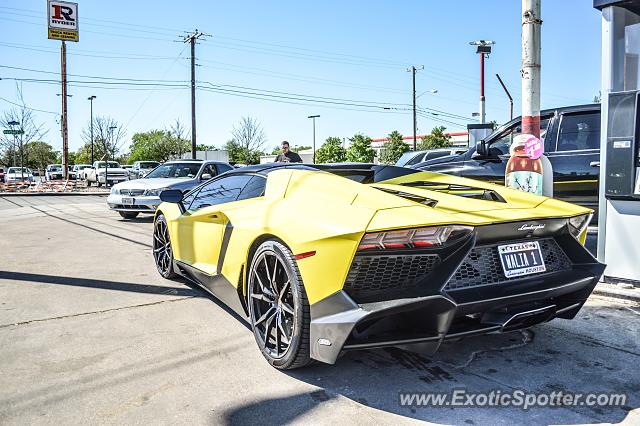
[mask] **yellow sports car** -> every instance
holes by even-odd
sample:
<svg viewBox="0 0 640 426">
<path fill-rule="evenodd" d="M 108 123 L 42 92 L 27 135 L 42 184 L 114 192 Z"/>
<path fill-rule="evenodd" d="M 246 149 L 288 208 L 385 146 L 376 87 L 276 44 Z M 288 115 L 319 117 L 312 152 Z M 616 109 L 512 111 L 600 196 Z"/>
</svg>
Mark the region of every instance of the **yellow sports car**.
<svg viewBox="0 0 640 426">
<path fill-rule="evenodd" d="M 178 190 L 164 190 L 154 220 L 153 252 L 158 271 L 165 279 L 180 275 L 206 289 L 250 322 L 256 341 L 265 358 L 278 369 L 303 367 L 313 359 L 333 364 L 342 351 L 387 346 L 417 347 L 434 352 L 445 339 L 525 328 L 557 317 L 573 318 L 592 291 L 604 269 L 583 246 L 592 212 L 582 207 L 473 180 L 398 167 L 362 164 L 316 165 L 277 163 L 240 168 L 221 175 L 184 194 Z"/>
</svg>

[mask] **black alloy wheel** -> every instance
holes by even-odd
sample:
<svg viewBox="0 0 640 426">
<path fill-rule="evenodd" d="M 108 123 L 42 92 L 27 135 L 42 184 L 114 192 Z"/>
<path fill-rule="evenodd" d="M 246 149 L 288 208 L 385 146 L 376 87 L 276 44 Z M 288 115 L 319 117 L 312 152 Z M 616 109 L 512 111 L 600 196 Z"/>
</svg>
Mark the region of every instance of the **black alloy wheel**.
<svg viewBox="0 0 640 426">
<path fill-rule="evenodd" d="M 256 341 L 265 358 L 275 367 L 281 369 L 291 369 L 301 367 L 309 363 L 309 307 L 299 271 L 293 255 L 286 246 L 276 241 L 267 241 L 260 246 L 253 257 L 248 278 L 248 301 L 251 324 Z"/>
<path fill-rule="evenodd" d="M 163 215 L 159 215 L 154 223 L 153 244 L 153 253 L 156 266 L 159 273 L 165 278 L 169 279 L 175 277 L 176 274 L 173 268 L 173 254 L 166 220 Z"/>
</svg>

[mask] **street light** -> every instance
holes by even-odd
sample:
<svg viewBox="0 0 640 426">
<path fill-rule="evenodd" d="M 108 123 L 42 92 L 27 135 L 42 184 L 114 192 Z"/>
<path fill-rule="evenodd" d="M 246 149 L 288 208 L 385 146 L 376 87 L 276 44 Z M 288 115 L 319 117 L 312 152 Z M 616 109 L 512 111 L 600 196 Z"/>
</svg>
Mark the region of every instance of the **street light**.
<svg viewBox="0 0 640 426">
<path fill-rule="evenodd" d="M 480 117 L 480 121 L 483 125 L 485 122 L 485 107 L 484 84 L 484 64 L 485 54 L 488 58 L 488 56 L 491 52 L 491 46 L 495 44 L 495 42 L 490 40 L 478 40 L 469 42 L 469 44 L 473 46 L 477 46 L 476 53 L 480 55 L 480 108 L 479 113 Z"/>
<path fill-rule="evenodd" d="M 316 140 L 315 123 L 315 119 L 320 117 L 320 115 L 310 115 L 312 116 L 308 116 L 308 118 L 313 120 L 313 162 L 315 165 L 316 159 Z"/>
<path fill-rule="evenodd" d="M 87 98 L 90 102 L 90 125 L 91 147 L 91 165 L 93 165 L 94 161 L 94 144 L 93 123 L 93 110 L 92 106 L 93 100 L 97 98 L 95 97 L 97 96 L 93 95 Z"/>
<path fill-rule="evenodd" d="M 438 89 L 433 89 L 425 91 L 420 94 L 415 97 L 418 98 L 422 96 L 427 93 L 436 94 L 438 93 Z"/>
</svg>

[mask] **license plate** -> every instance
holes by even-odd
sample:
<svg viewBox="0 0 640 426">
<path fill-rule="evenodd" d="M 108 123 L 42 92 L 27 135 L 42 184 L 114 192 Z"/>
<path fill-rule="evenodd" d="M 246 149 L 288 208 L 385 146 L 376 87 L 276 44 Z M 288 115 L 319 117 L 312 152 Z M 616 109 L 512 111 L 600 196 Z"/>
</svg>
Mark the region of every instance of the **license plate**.
<svg viewBox="0 0 640 426">
<path fill-rule="evenodd" d="M 546 271 L 546 269 L 538 240 L 528 242 L 518 243 L 498 246 L 499 254 L 505 277 L 510 278 L 538 273 Z"/>
<path fill-rule="evenodd" d="M 134 198 L 128 197 L 123 197 L 122 200 L 122 204 L 125 205 L 133 205 L 134 203 Z"/>
</svg>

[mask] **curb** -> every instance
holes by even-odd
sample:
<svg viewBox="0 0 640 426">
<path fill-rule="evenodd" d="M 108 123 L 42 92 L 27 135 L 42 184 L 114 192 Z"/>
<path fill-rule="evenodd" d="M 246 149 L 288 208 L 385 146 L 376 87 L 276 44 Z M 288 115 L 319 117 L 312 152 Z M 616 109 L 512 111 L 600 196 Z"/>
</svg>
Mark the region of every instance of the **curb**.
<svg viewBox="0 0 640 426">
<path fill-rule="evenodd" d="M 609 284 L 600 282 L 596 286 L 592 294 L 608 297 L 632 301 L 640 303 L 640 289 L 638 288 L 629 289 L 623 288 L 617 285 Z"/>
<path fill-rule="evenodd" d="M 111 192 L 86 192 L 81 192 L 22 192 L 10 192 L 4 193 L 0 192 L 0 198 L 5 197 L 28 196 L 108 196 Z"/>
</svg>

